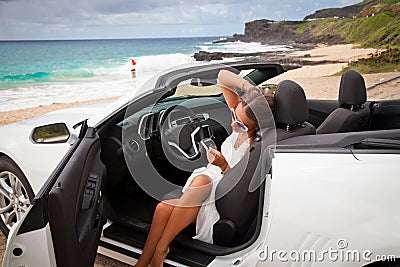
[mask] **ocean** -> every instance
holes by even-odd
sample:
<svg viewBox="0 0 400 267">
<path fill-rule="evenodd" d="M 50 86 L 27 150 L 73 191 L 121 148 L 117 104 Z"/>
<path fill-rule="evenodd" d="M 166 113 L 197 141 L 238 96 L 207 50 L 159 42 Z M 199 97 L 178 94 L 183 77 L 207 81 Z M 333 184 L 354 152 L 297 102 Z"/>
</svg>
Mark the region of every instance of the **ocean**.
<svg viewBox="0 0 400 267">
<path fill-rule="evenodd" d="M 286 51 L 292 49 L 287 46 L 270 46 L 257 43 L 249 43 L 235 42 L 214 44 L 213 41 L 218 40 L 224 37 L 194 37 L 189 38 L 159 38 L 137 39 L 97 40 L 33 41 L 0 41 L 0 112 L 56 103 L 65 103 L 123 95 L 135 89 L 159 72 L 173 66 L 194 62 L 193 54 L 201 50 L 212 52 L 247 52 Z M 137 75 L 135 79 L 131 78 L 132 58 L 136 63 Z"/>
</svg>

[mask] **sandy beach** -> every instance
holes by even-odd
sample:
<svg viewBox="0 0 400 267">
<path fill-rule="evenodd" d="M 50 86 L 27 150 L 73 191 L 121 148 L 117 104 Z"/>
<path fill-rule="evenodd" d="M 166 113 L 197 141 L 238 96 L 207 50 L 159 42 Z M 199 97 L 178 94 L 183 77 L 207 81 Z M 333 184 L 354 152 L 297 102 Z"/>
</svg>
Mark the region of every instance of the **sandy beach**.
<svg viewBox="0 0 400 267">
<path fill-rule="evenodd" d="M 377 49 L 360 49 L 350 44 L 348 45 L 321 46 L 309 51 L 300 51 L 292 52 L 292 56 L 302 57 L 306 60 L 338 60 L 337 64 L 330 64 L 307 66 L 289 71 L 281 75 L 270 80 L 271 83 L 277 83 L 288 78 L 300 84 L 304 88 L 307 98 L 314 99 L 337 99 L 340 76 L 331 76 L 346 67 L 349 62 L 368 55 L 375 52 Z M 55 103 L 51 105 L 12 111 L 0 112 L 0 125 L 8 124 L 19 121 L 39 116 L 53 110 L 95 102 L 114 99 L 116 98 L 106 99 L 102 98 L 83 102 L 69 103 Z M 400 91 L 390 84 L 384 87 L 374 88 L 368 91 L 368 100 L 389 99 L 400 99 Z M 379 74 L 373 74 L 363 75 L 365 79 L 367 86 L 374 84 L 384 79 L 400 75 L 400 73 L 381 73 Z M 96 260 L 95 266 L 128 266 L 125 264 L 119 263 L 106 257 L 99 255 Z M 0 257 L 4 253 L 5 245 L 5 237 L 0 233 Z M 390 83 L 399 83 L 400 79 L 398 78 Z"/>
<path fill-rule="evenodd" d="M 283 80 L 288 79 L 295 81 L 302 86 L 308 99 L 337 99 L 340 80 L 341 76 L 333 76 L 347 66 L 349 62 L 362 58 L 368 57 L 378 50 L 369 48 L 367 49 L 359 48 L 355 45 L 349 44 L 344 45 L 321 46 L 308 51 L 296 51 L 291 54 L 308 61 L 320 61 L 324 60 L 331 61 L 339 61 L 335 64 L 328 64 L 307 66 L 297 69 L 291 70 L 270 80 L 271 83 L 277 83 Z M 400 92 L 391 86 L 384 85 L 384 89 L 372 89 L 367 91 L 368 100 L 391 99 L 400 99 Z M 363 75 L 367 87 L 372 85 L 384 79 L 398 76 L 400 73 L 378 73 Z"/>
</svg>

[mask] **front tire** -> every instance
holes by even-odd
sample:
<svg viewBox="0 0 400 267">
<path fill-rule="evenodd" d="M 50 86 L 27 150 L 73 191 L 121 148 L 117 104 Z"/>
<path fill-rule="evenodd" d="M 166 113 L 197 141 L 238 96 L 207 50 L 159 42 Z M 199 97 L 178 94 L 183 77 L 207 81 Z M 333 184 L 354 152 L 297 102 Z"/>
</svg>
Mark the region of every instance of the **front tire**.
<svg viewBox="0 0 400 267">
<path fill-rule="evenodd" d="M 0 230 L 7 236 L 12 226 L 20 220 L 31 204 L 34 197 L 33 191 L 21 169 L 16 164 L 16 163 L 6 156 L 1 156 L 0 159 Z"/>
</svg>

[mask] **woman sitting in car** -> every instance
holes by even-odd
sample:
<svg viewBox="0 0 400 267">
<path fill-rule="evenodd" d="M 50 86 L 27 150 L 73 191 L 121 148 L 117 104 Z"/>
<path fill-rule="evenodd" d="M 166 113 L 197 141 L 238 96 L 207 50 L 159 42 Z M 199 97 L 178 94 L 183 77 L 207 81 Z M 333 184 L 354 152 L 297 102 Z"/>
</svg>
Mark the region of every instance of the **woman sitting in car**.
<svg viewBox="0 0 400 267">
<path fill-rule="evenodd" d="M 221 70 L 218 76 L 219 85 L 232 115 L 232 134 L 223 142 L 220 152 L 212 148 L 207 149 L 207 157 L 209 164 L 205 167 L 195 170 L 188 179 L 183 189 L 183 195 L 178 199 L 166 200 L 157 205 L 152 221 L 152 225 L 141 256 L 135 266 L 162 266 L 163 262 L 169 251 L 169 243 L 186 227 L 192 223 L 196 222 L 196 235 L 192 238 L 213 244 L 213 226 L 219 219 L 219 215 L 215 205 L 215 190 L 218 183 L 228 169 L 236 165 L 244 155 L 251 148 L 255 141 L 259 130 L 269 126 L 263 124 L 269 124 L 274 108 L 274 94 L 253 85 L 247 80 L 227 70 Z M 237 93 L 235 88 L 239 88 L 244 93 L 241 98 Z"/>
</svg>

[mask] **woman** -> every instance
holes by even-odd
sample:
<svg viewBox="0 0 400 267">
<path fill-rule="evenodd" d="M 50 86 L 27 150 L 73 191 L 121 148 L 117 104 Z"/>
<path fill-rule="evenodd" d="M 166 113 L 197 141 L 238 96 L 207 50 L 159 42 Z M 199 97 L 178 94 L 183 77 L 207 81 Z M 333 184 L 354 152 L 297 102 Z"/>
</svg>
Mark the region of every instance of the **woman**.
<svg viewBox="0 0 400 267">
<path fill-rule="evenodd" d="M 160 202 L 157 206 L 154 214 L 150 231 L 141 256 L 135 266 L 147 266 L 150 262 L 150 266 L 162 266 L 163 262 L 169 251 L 169 244 L 181 231 L 191 223 L 196 222 L 196 234 L 195 238 L 212 244 L 212 234 L 213 224 L 217 222 L 219 218 L 218 212 L 215 206 L 215 189 L 224 172 L 238 163 L 241 158 L 252 146 L 259 130 L 270 125 L 271 121 L 271 112 L 274 108 L 274 94 L 268 91 L 264 92 L 241 77 L 229 71 L 221 70 L 218 76 L 219 83 L 226 102 L 232 113 L 232 134 L 222 143 L 221 152 L 211 148 L 207 149 L 207 157 L 209 164 L 205 167 L 195 170 L 188 180 L 183 190 L 182 198 Z M 242 98 L 237 94 L 235 87 L 240 89 L 245 93 Z"/>
</svg>

